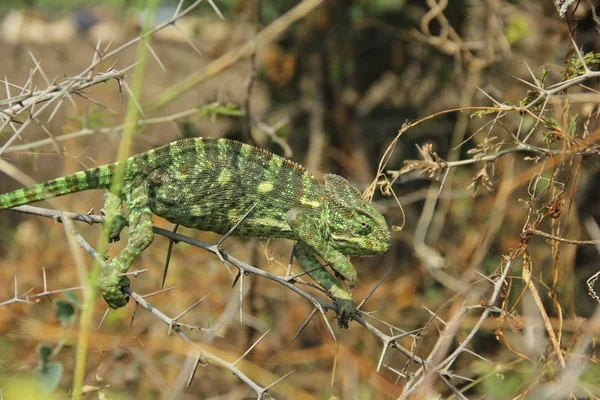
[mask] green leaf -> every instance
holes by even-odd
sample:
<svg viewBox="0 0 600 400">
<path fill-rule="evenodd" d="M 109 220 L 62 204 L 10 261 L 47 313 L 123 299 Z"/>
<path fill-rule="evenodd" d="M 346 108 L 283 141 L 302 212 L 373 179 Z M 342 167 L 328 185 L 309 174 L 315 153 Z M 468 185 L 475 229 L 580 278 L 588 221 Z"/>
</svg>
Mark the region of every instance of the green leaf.
<svg viewBox="0 0 600 400">
<path fill-rule="evenodd" d="M 218 102 L 208 104 L 198 107 L 197 117 L 201 119 L 201 118 L 208 117 L 214 122 L 218 116 L 225 116 L 240 117 L 244 114 L 242 112 L 235 104 L 231 103 L 222 104 Z"/>
<path fill-rule="evenodd" d="M 56 316 L 63 324 L 67 323 L 73 320 L 75 315 L 75 309 L 73 305 L 69 302 L 61 300 L 57 300 L 54 305 Z"/>
<path fill-rule="evenodd" d="M 38 366 L 35 370 L 34 375 L 35 380 L 39 387 L 39 391 L 43 394 L 49 394 L 55 391 L 59 383 L 63 373 L 63 367 L 61 363 L 56 362 L 52 362 L 42 366 Z"/>
<path fill-rule="evenodd" d="M 39 344 L 36 349 L 36 352 L 40 361 L 40 364 L 43 365 L 47 364 L 52 354 L 52 349 L 50 345 L 46 344 Z"/>
<path fill-rule="evenodd" d="M 498 112 L 498 110 L 492 109 L 487 109 L 485 110 L 481 110 L 471 113 L 470 118 L 472 119 L 476 117 L 482 118 L 481 117 L 484 115 L 496 113 Z"/>
<path fill-rule="evenodd" d="M 568 132 L 571 137 L 574 137 L 576 132 L 577 126 L 577 121 L 579 116 L 578 114 L 574 114 L 569 121 L 568 128 Z"/>
<path fill-rule="evenodd" d="M 63 294 L 71 304 L 73 304 L 76 308 L 81 309 L 81 305 L 79 299 L 75 293 L 76 292 L 71 291 L 67 291 L 63 293 Z"/>
<path fill-rule="evenodd" d="M 568 74 L 572 77 L 582 75 L 587 72 L 586 71 L 584 66 L 584 62 L 588 67 L 593 64 L 600 64 L 600 53 L 589 52 L 583 56 L 583 64 L 576 52 L 568 59 L 567 70 Z"/>
<path fill-rule="evenodd" d="M 547 66 L 543 66 L 542 69 L 542 73 L 540 78 L 539 79 L 540 84 L 544 84 L 547 77 L 550 71 L 550 68 Z"/>
<path fill-rule="evenodd" d="M 553 131 L 561 131 L 563 130 L 561 124 L 555 119 L 551 117 L 542 117 L 541 120 L 544 125 L 545 125 L 546 129 Z"/>
</svg>

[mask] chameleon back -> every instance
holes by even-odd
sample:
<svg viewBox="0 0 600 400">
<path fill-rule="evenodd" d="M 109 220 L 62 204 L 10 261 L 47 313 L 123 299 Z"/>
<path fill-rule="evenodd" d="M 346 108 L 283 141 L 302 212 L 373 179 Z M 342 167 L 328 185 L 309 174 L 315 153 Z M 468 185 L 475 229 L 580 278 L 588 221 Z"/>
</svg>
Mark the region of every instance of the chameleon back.
<svg viewBox="0 0 600 400">
<path fill-rule="evenodd" d="M 233 234 L 238 236 L 294 238 L 286 219 L 286 214 L 292 207 L 300 207 L 319 216 L 325 197 L 324 190 L 307 170 L 297 164 L 264 150 L 232 140 L 212 138 L 196 138 L 182 140 L 133 157 L 127 166 L 125 182 L 139 182 L 135 175 L 146 175 L 151 208 L 154 213 L 172 222 L 188 227 L 220 233 L 225 233 L 251 209 L 250 213 L 235 230 Z"/>
</svg>

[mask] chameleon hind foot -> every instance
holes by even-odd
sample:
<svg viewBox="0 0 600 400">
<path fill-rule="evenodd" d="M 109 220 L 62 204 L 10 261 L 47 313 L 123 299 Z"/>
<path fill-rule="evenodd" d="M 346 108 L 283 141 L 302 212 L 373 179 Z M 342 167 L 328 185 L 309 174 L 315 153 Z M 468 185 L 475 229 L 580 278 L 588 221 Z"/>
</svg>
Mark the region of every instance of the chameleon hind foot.
<svg viewBox="0 0 600 400">
<path fill-rule="evenodd" d="M 127 220 L 124 214 L 122 201 L 120 198 L 109 191 L 106 191 L 104 195 L 104 203 L 103 208 L 101 211 L 103 215 L 105 215 L 104 229 L 108 229 L 108 242 L 110 243 L 120 241 L 120 233 L 127 224 Z"/>
<path fill-rule="evenodd" d="M 332 288 L 331 292 L 331 296 L 334 302 L 337 307 L 337 313 L 338 327 L 347 329 L 349 321 L 353 320 L 357 313 L 357 308 L 355 303 L 351 296 L 345 291 L 341 289 Z"/>
<path fill-rule="evenodd" d="M 105 276 L 101 276 L 99 287 L 101 294 L 109 306 L 114 309 L 120 308 L 126 305 L 129 300 L 129 296 L 125 295 L 121 290 L 121 287 L 128 287 L 130 284 L 129 279 L 125 276 L 119 276 L 113 272 Z M 106 268 L 110 270 L 110 263 Z"/>
<path fill-rule="evenodd" d="M 114 216 L 108 228 L 108 243 L 116 242 L 120 240 L 120 234 L 123 229 L 127 224 L 127 220 L 121 215 L 116 215 L 118 216 Z"/>
</svg>

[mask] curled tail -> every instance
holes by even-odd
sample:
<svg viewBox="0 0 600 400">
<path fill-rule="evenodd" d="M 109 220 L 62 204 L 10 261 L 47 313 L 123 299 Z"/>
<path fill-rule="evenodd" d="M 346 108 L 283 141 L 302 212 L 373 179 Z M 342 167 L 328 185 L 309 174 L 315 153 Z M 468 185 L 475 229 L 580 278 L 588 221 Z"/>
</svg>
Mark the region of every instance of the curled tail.
<svg viewBox="0 0 600 400">
<path fill-rule="evenodd" d="M 5 209 L 64 195 L 90 189 L 103 189 L 109 187 L 116 169 L 116 164 L 109 164 L 92 169 L 80 172 L 43 183 L 10 192 L 4 194 L 0 194 L 0 209 Z"/>
</svg>

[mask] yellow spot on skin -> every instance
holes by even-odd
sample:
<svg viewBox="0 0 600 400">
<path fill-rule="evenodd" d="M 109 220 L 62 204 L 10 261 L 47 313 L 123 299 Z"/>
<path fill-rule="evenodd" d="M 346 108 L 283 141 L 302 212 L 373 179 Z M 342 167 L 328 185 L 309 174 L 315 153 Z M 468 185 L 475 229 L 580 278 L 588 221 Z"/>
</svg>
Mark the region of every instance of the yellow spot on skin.
<svg viewBox="0 0 600 400">
<path fill-rule="evenodd" d="M 309 188 L 312 186 L 313 182 L 313 178 L 311 174 L 307 172 L 305 172 L 302 174 L 302 178 L 303 184 L 305 188 Z"/>
<path fill-rule="evenodd" d="M 241 154 L 245 156 L 248 156 L 250 153 L 252 148 L 250 145 L 246 144 L 242 144 L 241 149 Z"/>
<path fill-rule="evenodd" d="M 304 198 L 301 198 L 300 201 L 301 204 L 316 207 L 320 207 L 321 205 L 321 203 L 317 201 Z"/>
<path fill-rule="evenodd" d="M 242 144 L 240 148 L 240 152 L 238 162 L 238 168 L 241 172 L 242 171 L 247 167 L 247 164 L 251 154 L 251 150 L 252 148 L 251 146 L 246 144 Z"/>
<path fill-rule="evenodd" d="M 218 152 L 218 156 L 219 160 L 226 160 L 228 156 L 228 148 L 227 141 L 223 139 L 219 139 L 217 143 Z"/>
<path fill-rule="evenodd" d="M 282 159 L 278 157 L 274 156 L 273 156 L 270 161 L 269 164 L 269 169 L 271 173 L 276 174 L 281 168 L 283 164 Z"/>
<path fill-rule="evenodd" d="M 263 182 L 258 185 L 258 190 L 260 193 L 264 193 L 269 192 L 274 189 L 272 183 L 268 182 Z"/>
<path fill-rule="evenodd" d="M 169 150 L 170 155 L 174 165 L 179 165 L 183 162 L 182 157 L 181 158 L 182 154 L 181 148 L 178 142 L 172 142 L 174 143 L 170 143 Z"/>
<path fill-rule="evenodd" d="M 81 171 L 81 172 L 76 173 L 76 175 L 78 182 L 79 186 L 83 187 L 87 186 L 87 181 L 85 172 Z"/>
<path fill-rule="evenodd" d="M 222 185 L 223 185 L 229 182 L 231 178 L 231 172 L 228 170 L 222 170 L 217 180 L 218 183 Z"/>
<path fill-rule="evenodd" d="M 237 223 L 238 221 L 241 217 L 235 209 L 232 209 L 228 211 L 227 217 L 230 222 Z"/>
<path fill-rule="evenodd" d="M 197 156 L 196 155 L 196 160 L 197 166 L 201 167 L 204 163 L 205 161 L 204 142 L 200 139 L 196 139 L 195 142 L 195 148 Z"/>
<path fill-rule="evenodd" d="M 156 150 L 152 149 L 147 152 L 148 157 L 148 163 L 151 165 L 149 166 L 154 166 L 155 164 L 155 159 L 156 159 L 155 155 L 155 151 Z"/>
<path fill-rule="evenodd" d="M 202 216 L 203 214 L 203 210 L 202 206 L 194 205 L 192 205 L 190 209 L 191 216 Z"/>
</svg>

